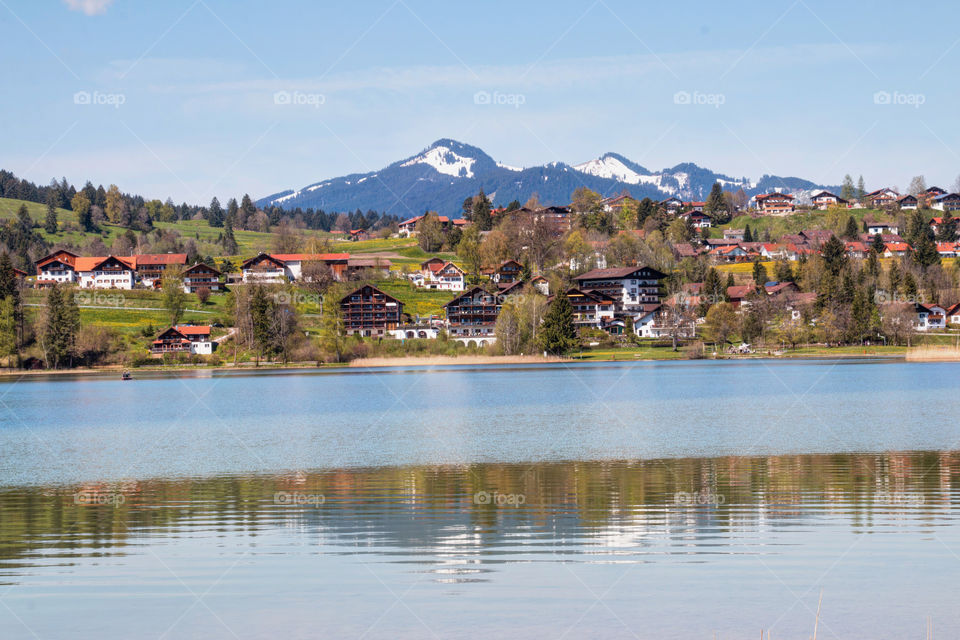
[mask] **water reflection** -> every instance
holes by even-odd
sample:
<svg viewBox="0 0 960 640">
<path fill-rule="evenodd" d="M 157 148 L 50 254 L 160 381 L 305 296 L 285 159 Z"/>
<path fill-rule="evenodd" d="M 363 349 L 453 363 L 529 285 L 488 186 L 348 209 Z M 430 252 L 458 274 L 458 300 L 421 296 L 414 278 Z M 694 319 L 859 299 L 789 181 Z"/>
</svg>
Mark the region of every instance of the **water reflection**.
<svg viewBox="0 0 960 640">
<path fill-rule="evenodd" d="M 608 462 L 585 462 L 362 469 L 173 480 L 156 480 L 63 487 L 9 488 L 0 491 L 0 576 L 15 583 L 25 570 L 85 556 L 119 556 L 134 553 L 151 538 L 173 539 L 208 534 L 255 542 L 266 531 L 285 532 L 287 544 L 306 536 L 330 553 L 437 556 L 473 554 L 485 563 L 508 562 L 515 556 L 581 556 L 592 561 L 599 554 L 637 558 L 653 547 L 665 553 L 703 554 L 740 552 L 732 540 L 742 537 L 762 538 L 767 529 L 809 525 L 822 518 L 838 519 L 853 532 L 881 532 L 905 527 L 926 532 L 954 521 L 960 470 L 960 452 L 853 454 Z M 484 579 L 489 569 L 443 567 L 433 570 L 441 580 Z"/>
</svg>

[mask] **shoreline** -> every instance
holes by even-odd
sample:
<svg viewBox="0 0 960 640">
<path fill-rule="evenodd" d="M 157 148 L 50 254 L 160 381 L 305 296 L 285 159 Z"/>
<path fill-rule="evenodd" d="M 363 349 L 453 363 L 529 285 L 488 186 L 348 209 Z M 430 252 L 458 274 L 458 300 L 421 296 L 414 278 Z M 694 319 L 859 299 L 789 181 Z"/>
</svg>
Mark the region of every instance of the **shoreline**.
<svg viewBox="0 0 960 640">
<path fill-rule="evenodd" d="M 6 369 L 0 370 L 0 382 L 23 377 L 62 376 L 101 376 L 118 375 L 127 370 L 136 378 L 137 373 L 152 374 L 195 372 L 241 372 L 328 371 L 413 366 L 491 366 L 517 364 L 558 365 L 596 363 L 708 362 L 740 362 L 758 360 L 780 360 L 809 361 L 862 359 L 871 360 L 898 360 L 910 362 L 943 362 L 960 361 L 960 352 L 953 351 L 949 356 L 932 357 L 928 354 L 911 356 L 906 353 L 829 353 L 728 355 L 695 359 L 673 358 L 625 357 L 602 358 L 546 357 L 539 355 L 497 356 L 411 356 L 363 358 L 343 363 L 290 362 L 286 364 L 262 363 L 258 366 L 251 363 L 215 366 L 201 365 L 173 365 L 133 368 L 116 365 L 102 367 L 49 370 L 28 370 Z"/>
</svg>

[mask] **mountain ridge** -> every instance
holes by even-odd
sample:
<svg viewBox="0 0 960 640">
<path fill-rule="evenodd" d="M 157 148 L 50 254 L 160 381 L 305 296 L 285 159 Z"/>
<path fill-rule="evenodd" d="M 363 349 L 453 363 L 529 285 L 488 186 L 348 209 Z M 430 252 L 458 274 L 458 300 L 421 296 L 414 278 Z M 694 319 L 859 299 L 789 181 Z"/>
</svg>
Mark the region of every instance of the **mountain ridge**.
<svg viewBox="0 0 960 640">
<path fill-rule="evenodd" d="M 448 138 L 441 138 L 422 150 L 376 171 L 349 174 L 312 183 L 298 189 L 286 189 L 259 199 L 258 206 L 279 206 L 285 209 L 312 208 L 329 211 L 376 210 L 407 217 L 433 210 L 446 214 L 459 212 L 464 200 L 483 189 L 495 203 L 504 204 L 514 199 L 524 202 L 535 192 L 543 204 L 567 205 L 571 192 L 583 185 L 607 197 L 625 192 L 637 198 L 649 197 L 658 200 L 673 196 L 686 200 L 703 200 L 717 180 L 726 189 L 735 190 L 741 188 L 750 196 L 776 189 L 792 193 L 801 200 L 815 190 L 838 188 L 795 177 L 763 176 L 757 181 L 720 174 L 691 162 L 680 163 L 659 171 L 652 171 L 619 153 L 610 151 L 592 160 L 574 165 L 559 161 L 523 168 L 501 164 L 478 147 Z"/>
</svg>

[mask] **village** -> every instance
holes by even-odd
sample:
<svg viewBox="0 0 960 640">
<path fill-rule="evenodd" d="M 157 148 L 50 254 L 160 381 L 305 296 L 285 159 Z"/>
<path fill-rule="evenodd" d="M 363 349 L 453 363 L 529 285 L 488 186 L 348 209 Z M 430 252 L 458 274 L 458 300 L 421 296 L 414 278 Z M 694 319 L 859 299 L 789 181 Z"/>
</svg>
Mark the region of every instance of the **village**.
<svg viewBox="0 0 960 640">
<path fill-rule="evenodd" d="M 491 208 L 489 228 L 481 230 L 466 206 L 460 217 L 426 213 L 396 223 L 391 237 L 437 250 L 416 265 L 364 247 L 378 243 L 370 229 L 350 229 L 341 239 L 352 249 L 317 253 L 260 252 L 237 263 L 221 259 L 189 262 L 187 253 L 84 256 L 62 248 L 35 261 L 36 274 L 15 271 L 24 288 L 39 290 L 68 286 L 77 290 L 162 291 L 171 286 L 203 302 L 214 296 L 257 288 L 298 287 L 320 295 L 316 316 L 336 315 L 335 333 L 355 339 L 413 341 L 442 339 L 470 349 L 495 349 L 496 353 L 548 351 L 535 341 L 536 326 L 559 297 L 569 304 L 569 321 L 581 345 L 617 344 L 623 346 L 665 340 L 673 347 L 710 341 L 717 353 L 751 352 L 754 340 L 769 344 L 774 333 L 782 344 L 899 344 L 916 334 L 943 332 L 960 325 L 960 298 L 956 297 L 956 268 L 950 265 L 960 252 L 953 212 L 960 208 L 960 195 L 933 186 L 911 196 L 886 187 L 851 200 L 827 191 L 811 194 L 801 203 L 790 193 L 770 192 L 737 204 L 716 185 L 709 201 L 638 201 L 625 193 L 607 198 L 577 190 L 569 206 L 528 205 Z M 146 349 L 154 359 L 177 355 L 210 356 L 226 341 L 250 333 L 237 326 L 218 329 L 208 324 L 175 323 L 156 332 Z M 807 228 L 774 237 L 762 222 L 823 212 L 838 220 L 850 212 L 843 229 Z M 421 292 L 434 304 L 425 314 L 404 309 L 411 301 L 402 291 Z M 514 235 L 507 247 L 483 254 L 463 247 L 471 239 L 479 247 L 495 243 L 506 233 Z M 870 278 L 867 307 L 855 310 L 853 288 Z M 456 246 L 442 240 L 434 248 L 423 242 L 427 233 L 456 235 Z M 748 221 L 743 227 L 718 224 L 723 218 Z M 591 218 L 608 220 L 605 234 Z M 638 210 L 647 209 L 645 224 L 639 224 Z M 847 289 L 846 295 L 820 289 Z"/>
</svg>

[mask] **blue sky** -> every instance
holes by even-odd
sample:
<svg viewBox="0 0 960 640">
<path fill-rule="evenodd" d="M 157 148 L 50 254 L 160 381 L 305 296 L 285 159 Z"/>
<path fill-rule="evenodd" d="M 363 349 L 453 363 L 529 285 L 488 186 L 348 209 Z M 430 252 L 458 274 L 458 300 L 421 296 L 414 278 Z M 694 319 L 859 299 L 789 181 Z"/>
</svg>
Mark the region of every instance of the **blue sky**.
<svg viewBox="0 0 960 640">
<path fill-rule="evenodd" d="M 950 189 L 960 171 L 960 132 L 955 115 L 959 97 L 954 77 L 960 61 L 959 6 L 949 2 L 926 2 L 922 11 L 902 3 L 879 2 L 868 8 L 852 2 L 624 2 L 601 0 L 592 3 L 375 1 L 346 3 L 191 0 L 146 3 L 129 0 L 0 0 L 0 55 L 6 63 L 0 110 L 3 125 L 0 166 L 39 183 L 64 175 L 73 182 L 116 183 L 125 191 L 198 204 L 247 192 L 257 197 L 334 176 L 372 170 L 413 154 L 444 136 L 479 146 L 506 165 L 529 166 L 557 160 L 576 164 L 614 150 L 655 171 L 687 160 L 733 176 L 794 175 L 836 185 L 845 173 L 864 174 L 868 187 L 906 186 L 913 174 Z M 476 103 L 477 91 L 494 96 L 490 104 Z"/>
</svg>

